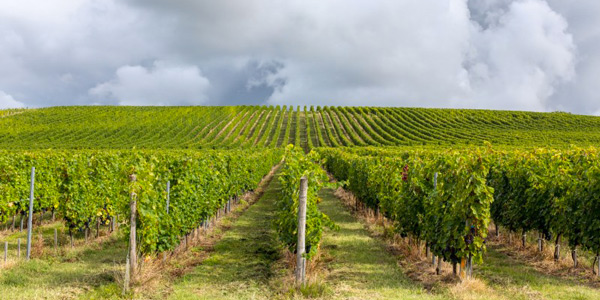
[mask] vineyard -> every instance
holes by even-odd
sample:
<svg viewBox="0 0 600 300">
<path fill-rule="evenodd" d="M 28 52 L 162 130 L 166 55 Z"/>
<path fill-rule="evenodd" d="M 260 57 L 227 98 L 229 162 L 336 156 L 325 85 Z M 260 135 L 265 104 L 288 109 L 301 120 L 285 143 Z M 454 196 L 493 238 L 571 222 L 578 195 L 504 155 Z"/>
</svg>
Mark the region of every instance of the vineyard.
<svg viewBox="0 0 600 300">
<path fill-rule="evenodd" d="M 429 145 L 439 146 L 468 145 L 483 145 L 483 141 L 488 141 L 495 145 L 526 146 L 567 147 L 572 144 L 583 146 L 600 144 L 600 118 L 562 113 L 544 113 L 504 111 L 409 108 L 345 107 L 287 107 L 239 106 L 235 107 L 58 107 L 38 109 L 0 111 L 0 149 L 142 149 L 221 149 L 263 147 L 273 148 L 293 144 L 307 150 L 316 147 L 361 146 L 406 146 Z"/>
<path fill-rule="evenodd" d="M 235 107 L 62 107 L 0 111 L 0 241 L 4 246 L 4 259 L 0 267 L 0 292 L 3 299 L 100 299 L 289 299 L 305 298 L 368 299 L 600 299 L 600 150 L 600 118 L 563 113 L 407 108 L 351 107 L 287 107 L 243 106 Z M 63 279 L 65 286 L 53 286 Z"/>
</svg>

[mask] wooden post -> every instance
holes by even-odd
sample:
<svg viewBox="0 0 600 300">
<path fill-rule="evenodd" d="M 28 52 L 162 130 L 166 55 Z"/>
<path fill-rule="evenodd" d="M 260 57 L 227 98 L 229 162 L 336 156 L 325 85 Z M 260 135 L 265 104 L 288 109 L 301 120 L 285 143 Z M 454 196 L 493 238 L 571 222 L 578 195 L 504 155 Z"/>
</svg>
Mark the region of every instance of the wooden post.
<svg viewBox="0 0 600 300">
<path fill-rule="evenodd" d="M 136 226 L 137 204 L 137 196 L 135 192 L 131 192 L 130 197 L 130 227 L 131 225 L 129 244 L 129 259 L 128 261 L 130 265 L 130 270 L 129 270 L 131 278 L 135 280 L 136 276 L 137 266 L 137 256 L 136 233 Z M 130 178 L 131 183 L 136 181 L 136 174 L 131 174 Z"/>
<path fill-rule="evenodd" d="M 126 259 L 125 276 L 124 280 L 124 284 L 123 293 L 127 292 L 129 290 L 130 276 L 131 278 L 130 271 L 130 265 L 131 267 L 129 254 L 128 252 Z"/>
<path fill-rule="evenodd" d="M 596 273 L 597 277 L 600 277 L 600 255 L 597 254 L 597 262 L 598 272 Z"/>
<path fill-rule="evenodd" d="M 306 217 L 307 199 L 307 193 L 308 183 L 306 177 L 302 177 L 300 180 L 299 198 L 298 217 L 298 233 L 296 265 L 296 284 L 302 283 L 303 285 L 305 281 L 305 259 L 303 255 L 306 249 L 305 244 Z"/>
<path fill-rule="evenodd" d="M 29 212 L 28 217 L 28 224 L 27 230 L 28 228 L 27 239 L 27 246 L 26 257 L 28 261 L 30 259 L 31 249 L 31 241 L 32 229 L 33 207 L 34 195 L 35 173 L 35 167 L 32 167 L 31 173 L 30 192 Z"/>
<path fill-rule="evenodd" d="M 526 246 L 526 233 L 523 233 L 522 236 L 522 246 L 525 250 Z"/>
<path fill-rule="evenodd" d="M 437 257 L 437 264 L 436 271 L 436 275 L 440 275 L 441 274 L 442 264 L 442 257 Z"/>
<path fill-rule="evenodd" d="M 110 231 L 111 233 L 114 232 L 115 226 L 115 217 L 113 216 L 111 216 Z"/>
<path fill-rule="evenodd" d="M 573 260 L 573 267 L 576 268 L 577 268 L 578 264 L 577 254 L 576 249 L 572 249 L 571 251 L 571 255 Z"/>
<path fill-rule="evenodd" d="M 167 184 L 167 196 L 166 207 L 166 211 L 167 215 L 169 214 L 170 198 L 170 181 L 168 181 Z"/>
</svg>

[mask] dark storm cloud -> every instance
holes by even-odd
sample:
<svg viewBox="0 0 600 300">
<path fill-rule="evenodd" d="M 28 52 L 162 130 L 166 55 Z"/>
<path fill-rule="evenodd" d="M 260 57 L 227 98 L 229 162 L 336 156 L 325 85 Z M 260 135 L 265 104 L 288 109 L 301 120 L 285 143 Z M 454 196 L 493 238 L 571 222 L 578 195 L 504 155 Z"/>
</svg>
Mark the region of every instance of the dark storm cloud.
<svg viewBox="0 0 600 300">
<path fill-rule="evenodd" d="M 372 105 L 520 109 L 544 111 L 563 110 L 580 113 L 600 113 L 600 100 L 594 91 L 600 71 L 598 21 L 600 5 L 593 1 L 547 0 L 475 0 L 415 1 L 380 0 L 369 2 L 354 0 L 310 1 L 289 0 L 200 1 L 184 0 L 165 1 L 63 0 L 38 2 L 28 0 L 0 5 L 0 107 L 39 106 L 85 104 L 176 105 L 293 104 L 338 105 Z"/>
</svg>

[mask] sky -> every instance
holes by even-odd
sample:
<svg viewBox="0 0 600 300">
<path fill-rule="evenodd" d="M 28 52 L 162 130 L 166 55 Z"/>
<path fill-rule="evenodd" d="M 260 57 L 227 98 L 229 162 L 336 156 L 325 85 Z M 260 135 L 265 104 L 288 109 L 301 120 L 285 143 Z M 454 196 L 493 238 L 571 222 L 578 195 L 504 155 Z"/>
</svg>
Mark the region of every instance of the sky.
<svg viewBox="0 0 600 300">
<path fill-rule="evenodd" d="M 196 0 L 0 0 L 0 108 L 37 107 L 72 105 L 347 105 L 473 108 L 544 111 L 563 111 L 580 114 L 600 115 L 600 7 L 600 0 L 341 0 L 224 0 L 218 1 Z"/>
</svg>

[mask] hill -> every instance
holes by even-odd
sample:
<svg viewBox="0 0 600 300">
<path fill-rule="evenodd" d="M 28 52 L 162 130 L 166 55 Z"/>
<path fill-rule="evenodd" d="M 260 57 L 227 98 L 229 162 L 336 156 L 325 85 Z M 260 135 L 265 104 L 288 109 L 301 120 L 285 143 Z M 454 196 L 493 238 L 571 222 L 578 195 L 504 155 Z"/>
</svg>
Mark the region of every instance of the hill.
<svg viewBox="0 0 600 300">
<path fill-rule="evenodd" d="M 132 148 L 155 149 L 180 149 L 270 147 L 280 147 L 289 143 L 299 145 L 306 149 L 322 146 L 382 145 L 387 146 L 410 145 L 480 145 L 486 140 L 496 145 L 519 146 L 540 146 L 563 147 L 572 144 L 583 146 L 600 144 L 600 117 L 555 113 L 453 109 L 353 107 L 290 107 L 242 106 L 210 107 L 136 107 L 90 106 L 86 107 L 58 107 L 35 109 L 0 111 L 0 149 L 128 149 Z"/>
</svg>

